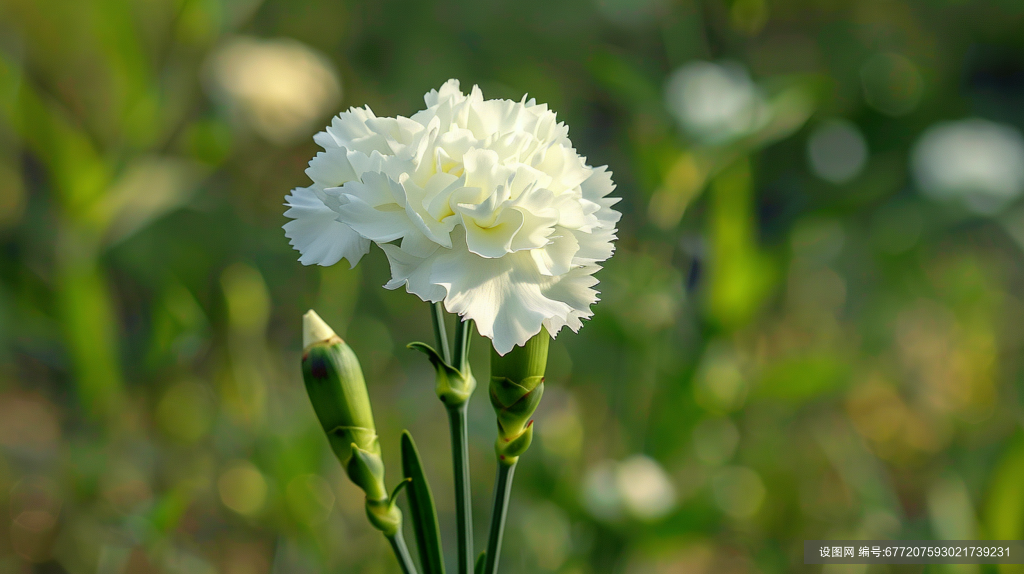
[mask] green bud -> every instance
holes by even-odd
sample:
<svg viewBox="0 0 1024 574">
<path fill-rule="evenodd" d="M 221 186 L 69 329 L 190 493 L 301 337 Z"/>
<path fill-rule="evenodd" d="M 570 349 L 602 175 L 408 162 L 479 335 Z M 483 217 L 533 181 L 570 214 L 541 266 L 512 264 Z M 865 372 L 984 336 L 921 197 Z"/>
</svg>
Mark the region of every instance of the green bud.
<svg viewBox="0 0 1024 574">
<path fill-rule="evenodd" d="M 315 412 L 334 452 L 351 480 L 365 492 L 367 500 L 366 509 L 372 525 L 388 535 L 393 535 L 401 521 L 401 512 L 391 504 L 384 480 L 385 471 L 365 381 L 357 358 L 352 350 L 312 309 L 303 317 L 304 335 L 304 349 L 302 357 L 302 370 L 306 388 Z"/>
<path fill-rule="evenodd" d="M 446 362 L 435 349 L 425 343 L 415 342 L 409 344 L 408 348 L 418 350 L 426 354 L 436 371 L 435 384 L 435 391 L 442 403 L 449 407 L 460 405 L 468 401 L 476 387 L 476 381 L 472 374 L 467 361 L 463 370 L 459 370 Z"/>
<path fill-rule="evenodd" d="M 500 461 L 505 464 L 514 464 L 527 449 L 532 441 L 533 430 L 531 419 L 541 399 L 544 389 L 544 380 L 550 337 L 543 327 L 540 332 L 529 340 L 524 347 L 516 347 L 504 356 L 498 355 L 492 346 L 490 393 L 491 402 L 497 415 L 498 431 L 496 451 Z"/>
<path fill-rule="evenodd" d="M 336 454 L 344 466 L 352 456 L 350 446 L 354 444 L 370 452 L 379 450 L 369 397 L 359 362 L 351 348 L 311 310 L 304 317 L 304 348 L 302 363 L 305 385 L 316 414 L 329 438 Z"/>
</svg>

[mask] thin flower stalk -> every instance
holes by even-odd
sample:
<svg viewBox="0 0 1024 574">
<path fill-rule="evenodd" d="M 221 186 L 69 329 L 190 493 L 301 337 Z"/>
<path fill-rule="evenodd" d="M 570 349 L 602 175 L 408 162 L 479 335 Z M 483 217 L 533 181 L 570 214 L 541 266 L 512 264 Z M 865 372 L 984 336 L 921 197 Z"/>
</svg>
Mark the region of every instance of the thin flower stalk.
<svg viewBox="0 0 1024 574">
<path fill-rule="evenodd" d="M 494 498 L 487 550 L 485 557 L 484 574 L 496 574 L 515 470 L 520 457 L 531 445 L 533 433 L 532 417 L 543 395 L 545 375 L 550 337 L 544 328 L 524 345 L 503 356 L 494 351 L 491 357 L 490 399 L 497 415 L 498 437 L 495 444 L 498 467 L 494 491 Z"/>
</svg>

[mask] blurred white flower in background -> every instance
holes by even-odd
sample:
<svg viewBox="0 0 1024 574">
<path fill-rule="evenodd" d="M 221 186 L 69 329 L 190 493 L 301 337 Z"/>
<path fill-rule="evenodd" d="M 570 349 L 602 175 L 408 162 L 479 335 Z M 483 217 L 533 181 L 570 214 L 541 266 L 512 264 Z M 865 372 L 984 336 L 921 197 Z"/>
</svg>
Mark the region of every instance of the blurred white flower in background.
<svg viewBox="0 0 1024 574">
<path fill-rule="evenodd" d="M 583 502 L 593 516 L 606 521 L 615 521 L 627 516 L 643 521 L 654 521 L 667 515 L 676 507 L 677 495 L 675 487 L 666 471 L 652 458 L 642 455 L 634 455 L 622 461 L 604 461 L 589 469 L 584 479 Z"/>
<path fill-rule="evenodd" d="M 933 199 L 944 201 L 959 200 L 974 212 L 993 215 L 1018 197 L 1024 189 L 1024 138 L 1016 128 L 982 119 L 967 119 L 958 121 L 939 123 L 929 128 L 919 139 L 912 152 L 912 170 L 917 185 L 922 192 Z"/>
<path fill-rule="evenodd" d="M 830 183 L 841 184 L 850 181 L 862 172 L 868 157 L 868 148 L 865 139 L 855 124 L 844 120 L 829 120 L 816 127 L 808 140 L 807 151 L 809 164 L 814 174 Z"/>
<path fill-rule="evenodd" d="M 568 140 L 568 129 L 546 105 L 531 100 L 485 100 L 478 86 L 464 95 L 457 80 L 452 80 L 424 95 L 427 108 L 409 117 L 377 118 L 369 108 L 353 108 L 337 116 L 328 128 L 313 138 L 325 151 L 316 155 L 306 172 L 314 184 L 293 190 L 287 199 L 289 222 L 284 227 L 303 264 L 333 265 L 345 257 L 354 266 L 374 242 L 384 250 L 391 264 L 392 280 L 385 286 L 391 290 L 402 286 L 425 301 L 443 302 L 447 311 L 475 321 L 480 334 L 491 339 L 498 354 L 505 354 L 545 328 L 553 336 L 564 326 L 576 332 L 592 314 L 591 307 L 598 299 L 593 275 L 612 254 L 619 213 L 611 208 L 619 199 L 608 197 L 615 187 L 605 167 L 591 168 Z"/>
<path fill-rule="evenodd" d="M 336 108 L 341 96 L 341 84 L 330 60 L 319 52 L 296 40 L 284 38 L 270 40 L 239 36 L 228 40 L 213 53 L 205 67 L 205 83 L 212 97 L 230 109 L 234 119 L 268 140 L 279 145 L 291 143 L 309 134 L 316 122 Z"/>
<path fill-rule="evenodd" d="M 626 508 L 636 517 L 642 520 L 655 520 L 668 514 L 675 506 L 676 492 L 670 478 L 662 467 L 652 458 L 641 455 L 635 455 L 626 459 L 619 464 L 617 475 L 618 488 Z"/>
<path fill-rule="evenodd" d="M 770 118 L 770 109 L 760 89 L 754 84 L 745 68 L 735 62 L 715 63 L 695 60 L 681 67 L 671 74 L 666 85 L 666 104 L 668 109 L 676 118 L 685 132 L 699 142 L 712 145 L 726 143 L 754 132 L 767 124 Z"/>
</svg>

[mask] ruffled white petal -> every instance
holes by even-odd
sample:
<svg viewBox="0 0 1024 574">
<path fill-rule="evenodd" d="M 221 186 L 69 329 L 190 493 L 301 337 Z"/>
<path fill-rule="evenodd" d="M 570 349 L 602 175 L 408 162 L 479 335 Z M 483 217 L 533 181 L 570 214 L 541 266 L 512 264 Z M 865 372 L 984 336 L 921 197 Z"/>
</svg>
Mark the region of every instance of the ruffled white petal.
<svg viewBox="0 0 1024 574">
<path fill-rule="evenodd" d="M 542 275 L 551 276 L 560 276 L 570 271 L 575 255 L 579 249 L 579 243 L 574 234 L 568 230 L 561 230 L 561 234 L 551 236 L 551 243 L 541 248 L 529 251 Z"/>
<path fill-rule="evenodd" d="M 343 258 L 347 259 L 352 268 L 369 250 L 370 240 L 362 236 L 343 223 L 337 220 L 338 214 L 327 206 L 311 188 L 297 188 L 285 199 L 289 208 L 284 215 L 294 220 L 284 224 L 285 234 L 290 240 L 290 244 L 301 253 L 299 260 L 303 265 L 317 265 L 327 266 L 335 264 Z"/>
<path fill-rule="evenodd" d="M 495 350 L 503 355 L 517 345 L 522 345 L 539 331 L 545 319 L 558 316 L 565 317 L 572 311 L 568 304 L 545 296 L 540 288 L 543 280 L 528 254 L 522 252 L 495 259 L 483 258 L 466 250 L 452 249 L 435 255 L 431 266 L 430 281 L 446 290 L 444 303 L 448 311 L 474 320 L 481 335 L 492 339 Z"/>
<path fill-rule="evenodd" d="M 357 175 L 353 169 L 346 152 L 343 148 L 333 147 L 327 147 L 324 152 L 320 152 L 309 162 L 309 166 L 305 171 L 312 181 L 322 188 L 339 186 L 356 179 Z"/>
<path fill-rule="evenodd" d="M 443 300 L 446 294 L 444 287 L 433 283 L 430 279 L 432 264 L 436 259 L 433 252 L 423 257 L 418 257 L 392 244 L 382 244 L 381 246 L 388 258 L 392 273 L 392 279 L 384 286 L 389 289 L 396 289 L 405 284 L 408 292 L 417 295 L 424 301 L 435 302 Z"/>
<path fill-rule="evenodd" d="M 592 315 L 591 306 L 598 301 L 598 292 L 592 288 L 599 282 L 593 275 L 601 267 L 595 265 L 584 267 L 578 267 L 573 269 L 561 276 L 551 279 L 542 285 L 542 291 L 546 297 L 564 302 L 573 309 L 566 317 L 554 316 L 546 319 L 544 324 L 548 331 L 554 336 L 564 327 L 568 327 L 574 332 L 578 332 L 582 325 L 582 319 L 589 319 Z"/>
<path fill-rule="evenodd" d="M 392 280 L 384 286 L 393 289 L 406 285 L 407 291 L 426 301 L 443 301 L 447 310 L 475 321 L 481 334 L 492 339 L 496 350 L 503 355 L 517 345 L 522 345 L 545 325 L 553 337 L 565 325 L 576 331 L 582 325 L 581 320 L 591 316 L 590 306 L 597 301 L 597 292 L 591 288 L 598 283 L 593 274 L 600 266 L 577 267 L 557 276 L 543 276 L 528 251 L 494 259 L 481 257 L 465 249 L 464 237 L 456 236 L 453 242 L 453 249 L 439 248 L 428 257 L 416 257 L 391 244 L 381 245 L 391 264 Z"/>
</svg>

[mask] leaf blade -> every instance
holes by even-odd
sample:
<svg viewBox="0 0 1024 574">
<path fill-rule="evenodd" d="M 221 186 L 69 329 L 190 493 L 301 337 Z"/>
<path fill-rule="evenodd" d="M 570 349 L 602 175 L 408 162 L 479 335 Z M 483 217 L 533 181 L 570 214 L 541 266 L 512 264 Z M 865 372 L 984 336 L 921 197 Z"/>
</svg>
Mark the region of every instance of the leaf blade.
<svg viewBox="0 0 1024 574">
<path fill-rule="evenodd" d="M 427 574 L 444 574 L 445 569 L 437 515 L 434 500 L 422 466 L 417 448 L 409 432 L 403 431 L 401 441 L 401 449 L 403 476 L 410 481 L 406 491 L 409 498 L 412 522 L 422 567 Z"/>
</svg>

